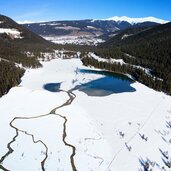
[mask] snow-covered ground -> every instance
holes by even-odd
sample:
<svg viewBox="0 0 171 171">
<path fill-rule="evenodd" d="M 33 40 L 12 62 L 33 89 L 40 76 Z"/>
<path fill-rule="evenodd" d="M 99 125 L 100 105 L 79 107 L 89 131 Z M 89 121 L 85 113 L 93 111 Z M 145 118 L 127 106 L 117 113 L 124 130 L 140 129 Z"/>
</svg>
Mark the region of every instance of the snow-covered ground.
<svg viewBox="0 0 171 171">
<path fill-rule="evenodd" d="M 93 38 L 92 36 L 88 37 L 90 36 L 41 36 L 45 39 L 54 43 L 59 44 L 69 44 L 84 45 L 96 45 L 103 42 L 105 41 L 99 38 Z"/>
<path fill-rule="evenodd" d="M 122 65 L 123 64 L 127 64 L 122 60 L 124 59 L 115 59 L 111 58 L 107 59 L 106 58 L 102 58 L 91 52 L 89 52 L 88 55 L 88 57 L 98 60 L 100 62 L 113 63 L 120 63 Z"/>
<path fill-rule="evenodd" d="M 124 39 L 129 37 L 133 35 L 134 34 L 124 34 L 121 39 L 123 40 Z"/>
<path fill-rule="evenodd" d="M 78 171 L 144 171 L 143 162 L 147 161 L 153 165 L 153 171 L 161 171 L 163 166 L 165 171 L 170 171 L 163 161 L 168 162 L 164 154 L 167 150 L 169 158 L 171 157 L 171 144 L 169 141 L 171 138 L 171 97 L 159 92 L 157 92 L 137 82 L 130 84 L 137 91 L 112 94 L 107 96 L 89 96 L 83 92 L 76 90 L 73 93 L 77 96 L 70 105 L 64 106 L 56 110 L 56 114 L 49 112 L 66 102 L 69 98 L 66 92 L 50 92 L 44 89 L 43 85 L 49 83 L 61 83 L 60 89 L 67 91 L 78 85 L 105 77 L 103 75 L 79 72 L 79 69 L 90 69 L 82 65 L 80 59 L 55 59 L 48 62 L 42 62 L 44 68 L 34 69 L 28 69 L 23 77 L 20 85 L 11 89 L 7 95 L 3 96 L 0 100 L 0 161 L 2 161 L 2 156 L 6 157 L 0 165 L 0 171 L 2 166 L 13 171 L 36 171 L 43 170 L 42 165 L 46 171 L 61 170 L 67 171 L 74 170 L 71 161 L 71 154 L 73 154 L 73 147 L 75 147 L 74 164 Z M 69 145 L 64 144 L 63 139 L 63 135 L 65 119 L 67 119 L 66 126 L 66 136 L 65 140 Z M 5 156 L 8 152 L 7 143 L 14 151 Z M 32 135 L 34 137 L 34 141 L 38 143 L 33 143 Z M 18 130 L 18 135 L 16 135 L 16 127 Z"/>
<path fill-rule="evenodd" d="M 142 67 L 143 66 L 128 64 L 130 63 L 125 63 L 123 59 L 118 59 L 110 58 L 106 59 L 108 58 L 102 58 L 91 52 L 89 52 L 88 55 L 88 57 L 92 58 L 100 62 L 111 63 L 120 63 L 122 65 L 130 65 L 132 67 L 140 69 L 144 71 L 147 75 L 152 76 L 151 71 L 152 71 L 151 69 Z M 134 58 L 134 57 L 128 54 L 124 54 L 130 58 Z M 157 78 L 155 79 L 161 80 L 163 79 Z"/>
<path fill-rule="evenodd" d="M 5 33 L 9 35 L 13 36 L 13 38 L 20 39 L 22 38 L 20 34 L 22 33 L 20 32 L 16 29 L 12 28 L 0 28 L 0 34 Z"/>
</svg>

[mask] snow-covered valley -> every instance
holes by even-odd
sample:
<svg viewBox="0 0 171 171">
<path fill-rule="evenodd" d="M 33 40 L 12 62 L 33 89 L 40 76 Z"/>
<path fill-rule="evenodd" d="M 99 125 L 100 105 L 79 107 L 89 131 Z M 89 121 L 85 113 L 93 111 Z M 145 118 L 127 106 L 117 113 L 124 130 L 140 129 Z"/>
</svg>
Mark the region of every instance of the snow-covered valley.
<svg viewBox="0 0 171 171">
<path fill-rule="evenodd" d="M 157 92 L 137 82 L 132 82 L 127 85 L 131 91 L 126 90 L 116 93 L 103 94 L 103 88 L 101 88 L 102 96 L 96 96 L 88 95 L 81 89 L 79 89 L 80 85 L 89 85 L 91 87 L 88 83 L 101 80 L 106 80 L 104 75 L 96 73 L 80 72 L 82 70 L 88 70 L 92 69 L 82 65 L 80 59 L 63 59 L 59 58 L 46 62 L 41 62 L 44 67 L 37 69 L 27 69 L 23 77 L 20 85 L 11 89 L 9 93 L 0 98 L 0 170 L 21 171 L 50 171 L 54 170 L 61 171 L 123 171 L 145 171 L 146 161 L 154 171 L 169 171 L 168 163 L 169 163 L 171 156 L 171 97 L 159 92 Z M 51 84 L 59 85 L 58 91 L 54 92 L 46 90 L 44 85 Z M 129 82 L 123 80 L 116 86 L 123 86 Z"/>
<path fill-rule="evenodd" d="M 90 36 L 55 36 L 57 37 L 53 36 L 41 36 L 45 39 L 54 43 L 59 44 L 66 45 L 64 44 L 69 44 L 84 45 L 96 45 L 103 42 L 105 41 L 99 38 L 97 38 Z"/>
</svg>

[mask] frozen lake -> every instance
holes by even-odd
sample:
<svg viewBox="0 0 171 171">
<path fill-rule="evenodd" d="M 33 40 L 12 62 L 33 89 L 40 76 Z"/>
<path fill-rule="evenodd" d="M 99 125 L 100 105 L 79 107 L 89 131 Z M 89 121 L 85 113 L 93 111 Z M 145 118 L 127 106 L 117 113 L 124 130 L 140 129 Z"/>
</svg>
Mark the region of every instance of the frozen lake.
<svg viewBox="0 0 171 171">
<path fill-rule="evenodd" d="M 101 76 L 103 76 L 103 77 L 92 80 L 86 83 L 82 83 L 78 85 L 77 85 L 71 90 L 77 90 L 81 91 L 85 93 L 89 96 L 106 96 L 110 95 L 114 93 L 133 92 L 137 90 L 130 85 L 135 81 L 124 75 L 116 73 L 105 71 L 100 71 L 89 69 L 82 69 L 78 71 L 81 74 L 87 75 L 89 74 L 93 74 Z M 60 89 L 61 83 L 48 83 L 44 85 L 44 89 L 45 89 L 51 92 L 58 92 Z"/>
</svg>

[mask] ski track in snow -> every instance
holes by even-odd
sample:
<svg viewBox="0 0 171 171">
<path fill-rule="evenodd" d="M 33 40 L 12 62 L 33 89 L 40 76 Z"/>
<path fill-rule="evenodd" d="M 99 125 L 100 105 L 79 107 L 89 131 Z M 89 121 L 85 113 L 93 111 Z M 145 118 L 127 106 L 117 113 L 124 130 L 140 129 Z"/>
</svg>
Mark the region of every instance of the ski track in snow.
<svg viewBox="0 0 171 171">
<path fill-rule="evenodd" d="M 159 103 L 152 111 L 153 112 L 150 112 L 149 116 L 147 118 L 140 128 L 139 128 L 137 132 L 135 132 L 134 136 L 133 134 L 131 138 L 130 136 L 130 139 L 126 142 L 124 143 L 126 144 L 130 143 L 140 132 L 150 119 L 154 113 L 154 111 L 156 111 L 161 103 L 165 100 L 163 98 Z M 124 146 L 121 147 L 121 150 L 120 148 L 114 156 L 107 169 L 107 170 L 111 168 L 110 167 L 119 154 L 124 148 L 126 148 L 125 144 Z"/>
</svg>

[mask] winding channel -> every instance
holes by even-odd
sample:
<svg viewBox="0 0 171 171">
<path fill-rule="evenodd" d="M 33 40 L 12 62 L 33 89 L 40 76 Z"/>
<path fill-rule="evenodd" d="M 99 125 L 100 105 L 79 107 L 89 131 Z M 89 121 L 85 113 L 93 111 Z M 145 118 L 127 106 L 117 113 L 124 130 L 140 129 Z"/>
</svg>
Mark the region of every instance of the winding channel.
<svg viewBox="0 0 171 171">
<path fill-rule="evenodd" d="M 77 171 L 74 160 L 74 157 L 76 153 L 76 149 L 74 145 L 70 144 L 66 141 L 67 133 L 67 128 L 66 130 L 67 125 L 67 121 L 68 121 L 66 117 L 60 114 L 58 114 L 57 115 L 56 110 L 65 106 L 67 106 L 71 104 L 76 97 L 76 96 L 72 91 L 72 90 L 67 91 L 63 90 L 59 90 L 68 94 L 69 98 L 65 103 L 51 110 L 48 114 L 40 115 L 32 117 L 15 117 L 9 124 L 11 128 L 15 129 L 16 133 L 15 135 L 9 143 L 7 144 L 8 152 L 0 158 L 0 169 L 2 169 L 4 171 L 11 171 L 9 170 L 3 166 L 3 162 L 8 156 L 14 152 L 14 151 L 11 147 L 11 145 L 15 142 L 17 137 L 18 137 L 19 133 L 20 132 L 21 132 L 27 135 L 32 137 L 33 144 L 34 143 L 41 143 L 45 148 L 45 156 L 43 160 L 41 162 L 41 167 L 42 171 L 45 171 L 45 163 L 48 157 L 48 148 L 46 144 L 41 140 L 37 140 L 36 142 L 34 135 L 29 133 L 26 131 L 20 129 L 14 126 L 13 123 L 16 120 L 21 120 L 25 119 L 26 120 L 35 119 L 51 115 L 55 115 L 60 117 L 64 120 L 63 127 L 63 135 L 62 140 L 64 144 L 70 148 L 72 148 L 72 153 L 70 156 L 70 160 L 71 166 L 73 171 Z"/>
</svg>

